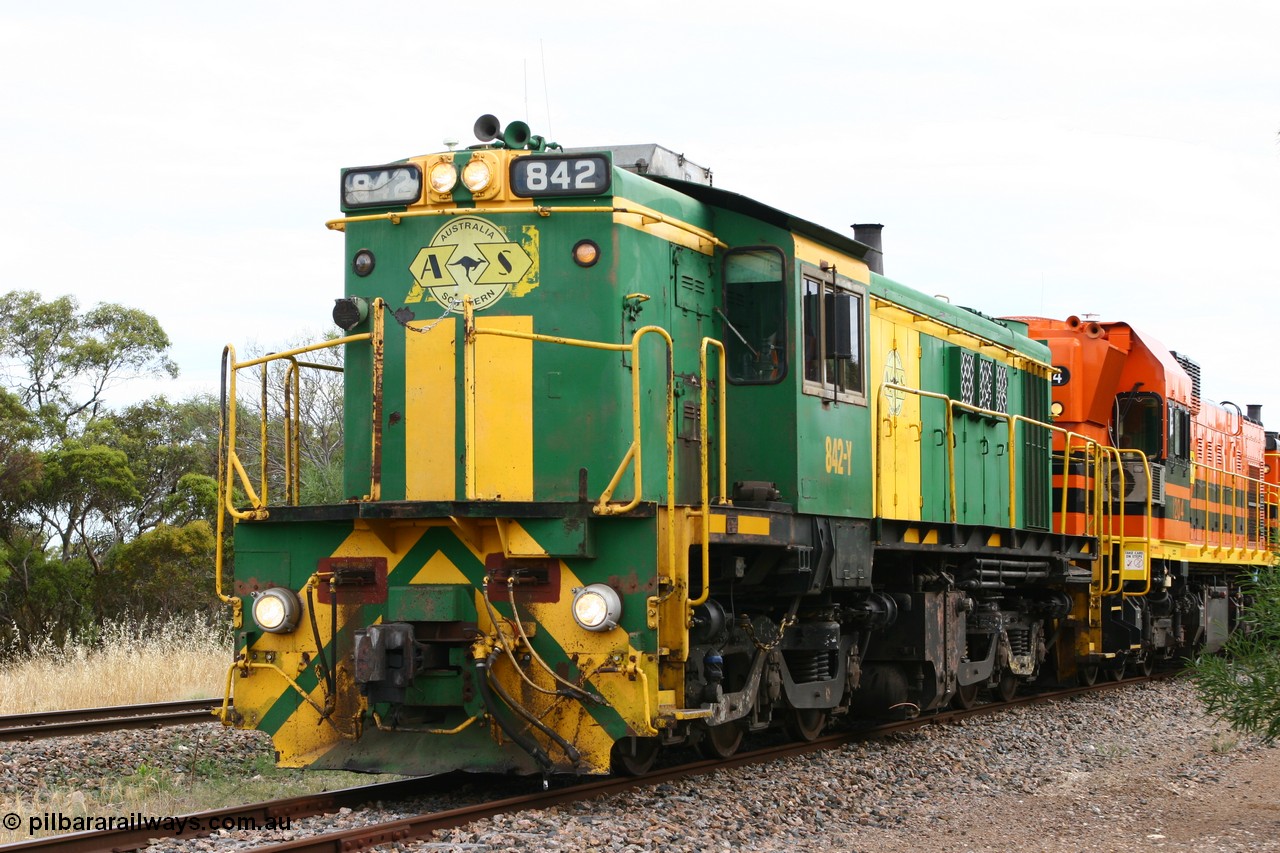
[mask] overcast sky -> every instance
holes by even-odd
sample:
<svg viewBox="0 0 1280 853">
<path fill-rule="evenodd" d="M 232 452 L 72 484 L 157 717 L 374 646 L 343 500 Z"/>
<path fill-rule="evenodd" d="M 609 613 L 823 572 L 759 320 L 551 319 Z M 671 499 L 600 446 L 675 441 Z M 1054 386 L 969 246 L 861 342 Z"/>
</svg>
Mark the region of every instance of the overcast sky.
<svg viewBox="0 0 1280 853">
<path fill-rule="evenodd" d="M 488 111 L 568 146 L 656 141 L 713 170 L 715 183 L 837 230 L 856 222 L 883 222 L 887 273 L 900 281 L 992 314 L 1092 315 L 1129 322 L 1202 363 L 1206 398 L 1265 404 L 1264 419 L 1280 430 L 1276 319 L 1280 302 L 1280 4 L 1272 0 L 1092 0 L 779 3 L 594 3 L 70 2 L 26 4 L 0 0 L 0 140 L 6 192 L 0 219 L 0 292 L 22 289 L 141 307 L 155 314 L 173 339 L 181 379 L 119 389 L 118 403 L 161 391 L 177 396 L 215 389 L 221 347 L 256 343 L 269 348 L 329 328 L 329 312 L 342 287 L 342 238 L 322 224 L 338 214 L 338 170 L 440 150 L 446 137 L 469 144 L 474 118 Z"/>
</svg>

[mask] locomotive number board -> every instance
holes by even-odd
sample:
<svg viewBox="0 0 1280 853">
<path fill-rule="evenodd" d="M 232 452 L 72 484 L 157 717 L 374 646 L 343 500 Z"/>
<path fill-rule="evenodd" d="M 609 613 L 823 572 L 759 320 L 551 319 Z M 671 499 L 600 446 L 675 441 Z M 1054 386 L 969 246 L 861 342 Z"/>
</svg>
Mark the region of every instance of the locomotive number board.
<svg viewBox="0 0 1280 853">
<path fill-rule="evenodd" d="M 527 156 L 515 158 L 510 164 L 511 192 L 520 197 L 599 195 L 608 193 L 611 182 L 611 172 L 608 159 L 603 155 Z"/>
</svg>

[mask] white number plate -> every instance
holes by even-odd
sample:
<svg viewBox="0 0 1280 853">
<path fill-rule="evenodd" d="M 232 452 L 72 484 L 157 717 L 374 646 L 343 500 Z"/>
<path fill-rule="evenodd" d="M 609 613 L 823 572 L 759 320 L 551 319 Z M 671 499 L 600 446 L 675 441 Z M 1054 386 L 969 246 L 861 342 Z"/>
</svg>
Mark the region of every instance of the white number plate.
<svg viewBox="0 0 1280 853">
<path fill-rule="evenodd" d="M 523 197 L 548 196 L 601 195 L 609 192 L 611 172 L 608 160 L 604 155 L 566 156 L 527 156 L 514 159 L 511 165 L 511 186 L 513 194 Z"/>
<path fill-rule="evenodd" d="M 343 205 L 348 208 L 375 206 L 405 205 L 418 201 L 422 192 L 421 175 L 418 167 L 411 165 L 389 166 L 346 170 L 343 174 Z"/>
</svg>

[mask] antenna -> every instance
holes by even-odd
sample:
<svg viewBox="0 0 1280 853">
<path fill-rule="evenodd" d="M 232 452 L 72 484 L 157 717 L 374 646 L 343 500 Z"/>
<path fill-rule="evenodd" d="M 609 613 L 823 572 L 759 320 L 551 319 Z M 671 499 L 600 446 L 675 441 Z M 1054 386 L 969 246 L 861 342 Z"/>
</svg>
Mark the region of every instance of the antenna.
<svg viewBox="0 0 1280 853">
<path fill-rule="evenodd" d="M 544 94 L 544 102 L 547 118 L 547 138 L 554 138 L 554 133 L 551 118 L 549 103 L 549 98 L 546 73 L 545 52 L 544 40 L 540 39 L 540 48 Z"/>
</svg>

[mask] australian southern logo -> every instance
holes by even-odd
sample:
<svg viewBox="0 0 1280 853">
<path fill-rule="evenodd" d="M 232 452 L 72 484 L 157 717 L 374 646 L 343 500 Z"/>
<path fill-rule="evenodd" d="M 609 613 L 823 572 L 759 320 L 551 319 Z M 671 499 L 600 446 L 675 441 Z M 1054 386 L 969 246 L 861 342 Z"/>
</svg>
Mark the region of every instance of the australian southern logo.
<svg viewBox="0 0 1280 853">
<path fill-rule="evenodd" d="M 406 303 L 420 302 L 427 295 L 453 312 L 461 312 L 465 297 L 470 297 L 475 310 L 487 309 L 506 295 L 521 296 L 537 286 L 537 254 L 538 234 L 535 226 L 523 226 L 518 240 L 512 240 L 500 226 L 479 217 L 463 216 L 449 221 L 439 229 L 428 246 L 421 249 L 408 267 L 415 283 L 405 298 Z"/>
<path fill-rule="evenodd" d="M 883 382 L 898 385 L 905 384 L 906 376 L 904 367 L 899 351 L 895 348 L 887 351 L 883 372 Z M 900 414 L 903 407 L 905 396 L 903 391 L 896 389 L 885 389 L 884 393 L 890 414 L 896 416 Z"/>
</svg>

